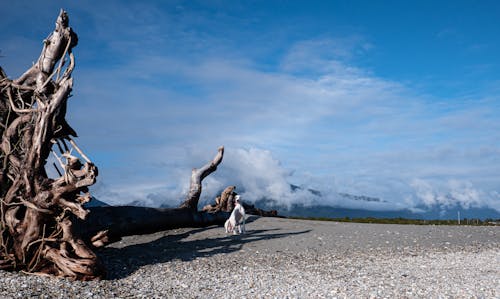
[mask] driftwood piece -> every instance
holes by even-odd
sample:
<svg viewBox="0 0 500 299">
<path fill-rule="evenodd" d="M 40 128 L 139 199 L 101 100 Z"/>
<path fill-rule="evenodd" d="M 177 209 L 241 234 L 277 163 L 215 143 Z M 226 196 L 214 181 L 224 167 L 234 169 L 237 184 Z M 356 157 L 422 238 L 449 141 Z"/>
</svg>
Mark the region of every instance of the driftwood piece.
<svg viewBox="0 0 500 299">
<path fill-rule="evenodd" d="M 224 151 L 224 146 L 219 147 L 216 155 L 213 160 L 209 162 L 199 169 L 193 168 L 190 181 L 190 188 L 187 196 L 185 200 L 181 205 L 180 208 L 185 208 L 193 210 L 197 210 L 199 200 L 202 190 L 202 180 L 217 169 L 217 166 L 222 162 Z"/>
<path fill-rule="evenodd" d="M 204 206 L 202 210 L 206 212 L 214 213 L 220 211 L 231 212 L 233 209 L 235 204 L 234 201 L 234 197 L 237 193 L 235 192 L 236 186 L 228 186 L 222 191 L 221 195 L 216 197 L 215 202 L 215 204 L 209 205 Z"/>
<path fill-rule="evenodd" d="M 67 102 L 73 85 L 71 76 L 74 66 L 74 57 L 71 50 L 77 44 L 77 36 L 69 26 L 69 20 L 66 12 L 61 10 L 56 22 L 55 29 L 44 42 L 43 49 L 36 63 L 18 79 L 12 81 L 0 70 L 0 131 L 1 135 L 0 154 L 0 198 L 1 202 L 0 261 L 0 268 L 55 275 L 84 280 L 101 277 L 104 271 L 96 256 L 82 240 L 73 233 L 71 215 L 84 220 L 89 213 L 81 205 L 90 199 L 87 187 L 94 184 L 97 176 L 97 168 L 83 153 L 70 137 L 77 135 L 65 120 Z M 48 178 L 45 168 L 46 161 L 51 152 L 56 156 L 59 162 L 61 177 L 54 179 Z M 84 163 L 70 153 L 74 150 L 81 153 Z M 59 149 L 59 153 L 53 148 L 55 144 Z M 69 64 L 64 67 L 69 58 Z"/>
<path fill-rule="evenodd" d="M 77 36 L 69 26 L 69 19 L 67 13 L 62 10 L 61 11 L 56 21 L 54 30 L 44 41 L 44 45 L 41 53 L 36 63 L 19 78 L 14 80 L 14 84 L 26 86 L 34 86 L 36 90 L 43 93 L 48 86 L 52 79 L 57 76 L 55 82 L 59 82 L 59 78 L 68 77 L 71 73 L 74 67 L 74 57 L 72 53 L 72 48 L 77 45 L 78 40 Z M 61 68 L 65 61 L 61 59 L 68 53 L 70 60 L 70 65 L 66 70 L 64 74 L 61 74 Z M 55 73 L 54 69 L 58 61 L 61 61 Z"/>
<path fill-rule="evenodd" d="M 221 195 L 216 197 L 215 204 L 203 206 L 203 211 L 209 213 L 227 212 L 230 213 L 234 209 L 235 203 L 235 196 L 237 193 L 235 192 L 236 186 L 228 186 L 222 191 Z M 268 211 L 257 208 L 253 205 L 247 203 L 243 200 L 241 203 L 243 206 L 247 214 L 269 217 L 278 217 L 278 213 L 276 210 L 272 210 Z"/>
<path fill-rule="evenodd" d="M 234 197 L 236 194 L 235 190 L 237 186 L 229 186 L 225 188 L 221 194 L 220 199 L 219 206 L 220 210 L 225 211 L 231 212 L 234 208 L 235 204 L 234 201 Z"/>
</svg>

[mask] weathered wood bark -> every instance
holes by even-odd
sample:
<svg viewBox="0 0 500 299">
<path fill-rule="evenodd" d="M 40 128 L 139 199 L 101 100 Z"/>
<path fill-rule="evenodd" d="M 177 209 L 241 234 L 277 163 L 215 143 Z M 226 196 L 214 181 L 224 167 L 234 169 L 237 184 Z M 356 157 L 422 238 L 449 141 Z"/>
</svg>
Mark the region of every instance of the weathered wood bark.
<svg viewBox="0 0 500 299">
<path fill-rule="evenodd" d="M 234 197 L 237 193 L 235 192 L 236 186 L 228 186 L 222 191 L 221 195 L 216 197 L 215 202 L 216 203 L 212 205 L 208 205 L 204 206 L 202 210 L 206 212 L 214 213 L 219 211 L 223 211 L 230 212 L 233 210 L 234 206 Z"/>
<path fill-rule="evenodd" d="M 103 270 L 96 256 L 73 231 L 70 214 L 84 220 L 89 212 L 81 206 L 91 199 L 87 186 L 94 184 L 97 176 L 97 168 L 81 151 L 71 137 L 77 135 L 65 120 L 67 101 L 72 90 L 73 80 L 71 76 L 74 66 L 74 57 L 71 50 L 77 44 L 77 36 L 69 26 L 67 13 L 61 10 L 56 22 L 55 29 L 44 42 L 43 49 L 36 63 L 18 79 L 11 81 L 2 70 L 0 74 L 0 131 L 1 135 L 0 156 L 0 212 L 1 216 L 0 239 L 0 268 L 52 274 L 83 280 L 97 278 L 103 274 Z M 48 178 L 45 168 L 46 161 L 51 152 L 56 156 L 62 169 L 60 178 L 55 179 Z M 81 163 L 79 159 L 71 154 L 74 149 L 87 162 Z M 53 145 L 57 145 L 60 155 L 53 151 Z M 68 67 L 62 68 L 69 58 Z"/>
<path fill-rule="evenodd" d="M 226 211 L 231 212 L 234 208 L 235 204 L 234 201 L 234 197 L 236 194 L 235 190 L 237 186 L 229 186 L 225 188 L 221 194 L 220 199 L 219 206 L 222 211 Z"/>
</svg>

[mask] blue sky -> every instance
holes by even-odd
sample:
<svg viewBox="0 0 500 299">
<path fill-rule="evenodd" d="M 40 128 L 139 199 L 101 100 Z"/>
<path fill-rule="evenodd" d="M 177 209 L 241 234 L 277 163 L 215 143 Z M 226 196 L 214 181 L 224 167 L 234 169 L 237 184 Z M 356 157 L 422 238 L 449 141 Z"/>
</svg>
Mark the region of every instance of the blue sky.
<svg viewBox="0 0 500 299">
<path fill-rule="evenodd" d="M 98 198 L 118 205 L 141 199 L 150 205 L 178 204 L 186 193 L 191 168 L 200 166 L 213 157 L 219 144 L 226 146 L 226 156 L 218 171 L 206 179 L 203 199 L 209 199 L 227 185 L 236 185 L 245 200 L 253 201 L 267 195 L 285 204 L 312 202 L 308 192 L 290 193 L 289 183 L 322 191 L 328 204 L 357 207 L 358 203 L 345 201 L 337 196 L 338 192 L 379 197 L 386 202 L 363 207 L 380 210 L 402 208 L 419 209 L 434 206 L 488 207 L 500 210 L 500 20 L 500 4 L 494 1 L 247 1 L 104 1 L 90 3 L 78 1 L 41 3 L 29 1 L 2 4 L 0 15 L 0 64 L 12 78 L 19 76 L 38 56 L 44 39 L 52 30 L 60 7 L 68 11 L 71 25 L 80 38 L 74 51 L 76 58 L 75 83 L 67 117 L 80 136 L 78 142 L 100 168 L 99 182 L 92 190 Z"/>
</svg>

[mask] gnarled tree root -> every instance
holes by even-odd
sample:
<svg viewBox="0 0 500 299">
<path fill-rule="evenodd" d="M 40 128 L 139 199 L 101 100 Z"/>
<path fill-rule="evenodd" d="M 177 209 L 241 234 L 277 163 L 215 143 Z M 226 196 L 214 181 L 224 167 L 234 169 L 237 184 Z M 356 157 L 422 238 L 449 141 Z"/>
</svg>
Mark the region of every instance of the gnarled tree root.
<svg viewBox="0 0 500 299">
<path fill-rule="evenodd" d="M 85 219 L 89 213 L 81 206 L 89 200 L 88 187 L 96 182 L 97 168 L 78 147 L 72 138 L 76 133 L 65 120 L 66 108 L 73 84 L 71 76 L 74 66 L 74 57 L 71 50 L 77 44 L 77 37 L 70 27 L 67 14 L 61 9 L 54 30 L 44 42 L 43 48 L 38 61 L 18 79 L 11 81 L 0 68 L 0 180 L 0 268 L 34 273 L 51 274 L 76 279 L 87 280 L 101 277 L 104 271 L 97 257 L 73 231 L 71 219 L 73 214 L 76 218 Z M 48 157 L 52 151 L 60 164 L 55 167 L 62 176 L 55 179 L 48 178 L 45 167 Z M 78 157 L 71 155 L 74 149 L 86 162 L 82 164 Z M 60 150 L 58 155 L 53 147 Z M 69 64 L 63 68 L 69 58 Z"/>
</svg>

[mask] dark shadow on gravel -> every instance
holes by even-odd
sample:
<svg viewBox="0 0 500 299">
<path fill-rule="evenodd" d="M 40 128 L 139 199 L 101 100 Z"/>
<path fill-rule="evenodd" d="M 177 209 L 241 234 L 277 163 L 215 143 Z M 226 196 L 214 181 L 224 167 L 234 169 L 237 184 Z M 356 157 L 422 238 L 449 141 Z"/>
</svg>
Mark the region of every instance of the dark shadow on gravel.
<svg viewBox="0 0 500 299">
<path fill-rule="evenodd" d="M 183 240 L 191 235 L 202 232 L 211 228 L 198 228 L 181 233 L 168 235 L 147 243 L 129 245 L 122 248 L 105 247 L 97 252 L 108 271 L 107 279 L 118 279 L 126 277 L 143 266 L 166 262 L 174 260 L 190 261 L 202 257 L 209 257 L 218 254 L 226 254 L 240 250 L 244 244 L 262 240 L 267 240 L 281 238 L 293 235 L 305 234 L 312 230 L 306 230 L 289 233 L 278 233 L 279 229 L 259 230 L 252 230 L 243 235 L 222 234 L 218 236 L 192 240 Z"/>
</svg>

